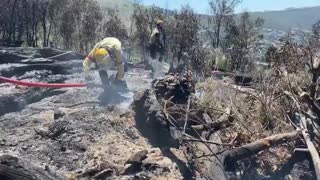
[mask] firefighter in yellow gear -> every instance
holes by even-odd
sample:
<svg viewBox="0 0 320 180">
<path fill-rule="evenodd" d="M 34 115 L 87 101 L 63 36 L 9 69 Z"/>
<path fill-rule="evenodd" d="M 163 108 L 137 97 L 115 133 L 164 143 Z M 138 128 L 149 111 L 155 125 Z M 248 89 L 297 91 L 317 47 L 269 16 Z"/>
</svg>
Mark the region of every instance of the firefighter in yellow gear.
<svg viewBox="0 0 320 180">
<path fill-rule="evenodd" d="M 158 53 L 160 55 L 159 59 L 157 60 L 162 61 L 165 51 L 165 38 L 164 27 L 164 23 L 162 20 L 158 20 L 156 23 L 156 27 L 152 33 L 150 37 L 149 47 L 150 53 L 150 55 L 152 59 L 156 59 Z"/>
<path fill-rule="evenodd" d="M 122 55 L 122 43 L 116 38 L 110 37 L 108 37 L 97 43 L 90 53 L 88 55 L 83 62 L 83 67 L 86 77 L 87 80 L 90 80 L 89 75 L 90 70 L 91 72 L 91 66 L 94 64 L 99 71 L 99 74 L 103 85 L 107 85 L 109 84 L 109 80 L 108 76 L 107 71 L 114 67 L 118 67 L 117 68 L 116 80 L 113 82 L 117 85 L 122 85 L 126 83 L 123 81 L 124 75 L 124 65 L 125 61 L 126 61 Z"/>
</svg>

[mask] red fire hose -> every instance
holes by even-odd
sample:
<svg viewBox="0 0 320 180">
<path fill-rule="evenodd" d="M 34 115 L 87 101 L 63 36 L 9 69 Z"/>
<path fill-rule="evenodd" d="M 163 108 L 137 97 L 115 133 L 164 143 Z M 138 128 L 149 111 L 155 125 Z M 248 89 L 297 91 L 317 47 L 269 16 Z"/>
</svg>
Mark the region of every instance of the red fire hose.
<svg viewBox="0 0 320 180">
<path fill-rule="evenodd" d="M 65 83 L 67 84 L 61 83 L 45 83 L 33 82 L 21 81 L 13 79 L 7 78 L 0 76 L 0 82 L 5 82 L 14 84 L 24 86 L 31 87 L 35 87 L 52 88 L 63 88 L 80 87 L 85 87 L 88 86 L 84 83 L 79 83 L 71 84 Z"/>
</svg>

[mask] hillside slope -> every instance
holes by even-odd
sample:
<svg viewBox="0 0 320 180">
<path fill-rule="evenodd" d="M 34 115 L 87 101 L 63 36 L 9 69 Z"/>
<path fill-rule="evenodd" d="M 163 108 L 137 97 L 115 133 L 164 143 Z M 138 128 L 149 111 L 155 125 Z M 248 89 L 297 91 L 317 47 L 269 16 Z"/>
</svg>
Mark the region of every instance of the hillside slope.
<svg viewBox="0 0 320 180">
<path fill-rule="evenodd" d="M 97 0 L 101 5 L 102 9 L 109 9 L 107 8 L 118 9 L 119 11 L 119 15 L 122 20 L 125 24 L 128 29 L 130 26 L 130 19 L 131 15 L 133 12 L 133 2 L 129 0 Z"/>
<path fill-rule="evenodd" d="M 252 12 L 253 17 L 260 17 L 265 19 L 265 28 L 275 29 L 280 30 L 286 31 L 291 28 L 295 28 L 304 29 L 310 30 L 312 26 L 316 21 L 320 20 L 320 6 L 315 7 L 301 8 L 290 9 L 279 11 Z M 116 1 L 112 0 L 97 0 L 101 5 L 103 9 L 111 8 L 119 10 L 119 14 L 121 18 L 127 27 L 128 29 L 130 26 L 130 17 L 133 12 L 133 2 L 130 0 L 118 0 Z"/>
<path fill-rule="evenodd" d="M 266 20 L 265 21 L 265 27 L 268 28 L 282 30 L 286 31 L 287 30 L 291 28 L 310 29 L 311 29 L 312 25 L 319 20 L 320 20 L 320 6 L 316 7 L 292 9 L 291 9 L 280 11 L 257 12 L 253 12 L 252 15 L 255 17 L 261 17 Z"/>
</svg>

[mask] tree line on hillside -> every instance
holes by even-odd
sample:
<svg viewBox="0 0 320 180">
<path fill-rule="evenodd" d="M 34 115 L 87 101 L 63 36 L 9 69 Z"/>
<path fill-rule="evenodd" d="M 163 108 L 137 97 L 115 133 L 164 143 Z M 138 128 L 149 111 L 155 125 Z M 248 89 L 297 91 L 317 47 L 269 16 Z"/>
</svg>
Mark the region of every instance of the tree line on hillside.
<svg viewBox="0 0 320 180">
<path fill-rule="evenodd" d="M 211 0 L 208 5 L 212 11 L 212 15 L 205 18 L 195 13 L 193 9 L 189 5 L 184 6 L 178 11 L 171 11 L 170 13 L 154 6 L 147 9 L 137 2 L 134 6 L 133 22 L 135 22 L 136 31 L 134 35 L 138 41 L 141 50 L 141 54 L 145 54 L 148 43 L 148 37 L 153 29 L 154 20 L 159 19 L 164 19 L 167 39 L 166 46 L 167 50 L 167 59 L 171 59 L 171 63 L 186 65 L 198 72 L 203 72 L 207 68 L 212 69 L 216 64 L 217 54 L 225 54 L 232 62 L 231 69 L 242 68 L 243 64 L 248 64 L 250 52 L 253 52 L 256 45 L 263 37 L 260 31 L 264 22 L 261 18 L 252 19 L 247 11 L 242 13 L 238 19 L 234 12 L 234 8 L 241 2 L 238 0 Z M 215 51 L 223 51 L 220 53 Z M 204 45 L 209 43 L 209 46 Z M 204 18 L 206 22 L 204 24 Z"/>
<path fill-rule="evenodd" d="M 0 4 L 1 9 L 0 14 L 0 41 L 8 45 L 15 45 L 23 43 L 23 45 L 35 47 L 40 46 L 46 47 L 52 45 L 56 47 L 67 49 L 71 49 L 85 54 L 100 40 L 104 37 L 111 36 L 116 37 L 121 40 L 127 49 L 134 49 L 142 59 L 146 59 L 147 49 L 150 35 L 155 25 L 156 20 L 161 19 L 165 21 L 166 41 L 165 45 L 166 49 L 166 59 L 171 61 L 171 65 L 183 65 L 196 71 L 203 73 L 218 66 L 223 69 L 238 70 L 244 70 L 252 68 L 253 63 L 256 59 L 255 53 L 259 51 L 260 43 L 263 38 L 261 30 L 265 21 L 260 18 L 253 19 L 248 12 L 241 13 L 240 16 L 236 15 L 234 10 L 241 0 L 210 0 L 208 6 L 211 10 L 211 15 L 205 18 L 195 13 L 193 9 L 189 5 L 184 6 L 178 11 L 168 11 L 155 6 L 150 7 L 146 7 L 137 1 L 133 3 L 133 11 L 130 28 L 126 28 L 120 17 L 118 9 L 102 9 L 95 0 L 2 0 Z M 319 37 L 320 32 L 315 29 L 319 29 L 320 23 L 314 25 L 314 34 Z M 272 53 L 272 47 L 268 53 Z"/>
<path fill-rule="evenodd" d="M 112 20 L 105 18 L 106 16 L 96 1 L 88 0 L 5 0 L 0 2 L 1 11 L 0 12 L 0 24 L 2 24 L 0 31 L 0 39 L 8 45 L 15 45 L 23 41 L 25 45 L 34 47 L 41 46 L 46 47 L 53 44 L 54 46 L 69 49 L 73 49 L 83 53 L 88 52 L 99 38 L 112 30 L 105 26 L 112 27 L 118 19 L 116 12 L 110 10 L 108 13 Z"/>
</svg>

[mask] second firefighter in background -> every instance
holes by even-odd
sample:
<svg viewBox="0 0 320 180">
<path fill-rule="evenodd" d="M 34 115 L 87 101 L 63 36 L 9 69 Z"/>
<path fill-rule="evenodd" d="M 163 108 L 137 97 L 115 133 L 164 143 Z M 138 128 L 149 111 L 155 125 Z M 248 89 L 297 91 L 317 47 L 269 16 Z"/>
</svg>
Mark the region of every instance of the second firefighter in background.
<svg viewBox="0 0 320 180">
<path fill-rule="evenodd" d="M 162 20 L 158 20 L 156 24 L 156 28 L 153 31 L 150 37 L 150 46 L 149 44 L 150 55 L 152 59 L 156 59 L 158 54 L 159 54 L 159 56 L 158 60 L 161 62 L 163 59 L 165 52 L 165 44 L 166 38 L 164 30 L 164 23 Z"/>
</svg>

